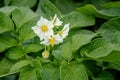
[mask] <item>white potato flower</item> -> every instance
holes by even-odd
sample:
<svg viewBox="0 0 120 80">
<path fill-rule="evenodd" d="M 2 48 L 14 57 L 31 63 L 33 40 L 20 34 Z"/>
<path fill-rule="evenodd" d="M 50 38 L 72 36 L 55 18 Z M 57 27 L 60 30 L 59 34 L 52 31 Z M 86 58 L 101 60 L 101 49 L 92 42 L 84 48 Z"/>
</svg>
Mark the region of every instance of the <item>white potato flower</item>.
<svg viewBox="0 0 120 80">
<path fill-rule="evenodd" d="M 66 38 L 67 35 L 68 37 L 69 27 L 69 23 L 67 24 L 65 24 L 62 30 L 58 32 L 62 39 L 63 37 L 63 39 Z"/>
<path fill-rule="evenodd" d="M 38 21 L 36 26 L 32 27 L 32 30 L 37 34 L 35 35 L 39 36 L 40 40 L 43 40 L 45 36 L 49 36 L 48 37 L 53 35 L 54 33 L 53 29 L 54 25 L 53 25 L 52 21 L 48 21 L 48 20 L 43 18 L 42 16 L 39 21 Z"/>
<path fill-rule="evenodd" d="M 50 46 L 48 45 L 54 46 L 56 44 L 62 43 L 63 41 L 63 39 L 58 35 L 60 34 L 56 34 L 56 35 L 49 37 L 46 36 L 44 40 L 41 42 L 39 43 L 47 46 Z"/>
<path fill-rule="evenodd" d="M 52 21 L 54 26 L 61 26 L 63 22 L 59 20 L 59 19 L 56 14 L 55 15 Z"/>
</svg>

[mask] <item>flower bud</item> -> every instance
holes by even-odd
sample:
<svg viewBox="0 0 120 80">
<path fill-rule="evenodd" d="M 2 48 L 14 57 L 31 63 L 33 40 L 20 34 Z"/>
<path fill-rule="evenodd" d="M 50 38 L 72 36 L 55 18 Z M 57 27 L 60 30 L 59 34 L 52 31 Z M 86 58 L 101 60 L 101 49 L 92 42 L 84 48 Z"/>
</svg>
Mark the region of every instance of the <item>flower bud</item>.
<svg viewBox="0 0 120 80">
<path fill-rule="evenodd" d="M 46 59 L 47 58 L 49 57 L 49 51 L 45 50 L 46 51 L 42 52 L 42 57 Z"/>
</svg>

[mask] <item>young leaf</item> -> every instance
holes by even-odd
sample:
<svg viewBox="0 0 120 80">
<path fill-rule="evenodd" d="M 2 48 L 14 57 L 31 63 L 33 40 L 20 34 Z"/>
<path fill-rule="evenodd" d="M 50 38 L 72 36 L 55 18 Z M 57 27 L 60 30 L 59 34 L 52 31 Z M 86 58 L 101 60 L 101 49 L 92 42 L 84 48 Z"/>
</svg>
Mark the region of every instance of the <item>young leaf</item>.
<svg viewBox="0 0 120 80">
<path fill-rule="evenodd" d="M 88 15 L 78 12 L 72 12 L 68 14 L 63 17 L 62 20 L 65 24 L 68 23 L 70 23 L 70 28 L 73 29 L 77 28 L 81 28 L 93 25 L 95 24 L 95 20 L 94 17 Z"/>
<path fill-rule="evenodd" d="M 14 60 L 18 59 L 24 56 L 25 54 L 22 48 L 20 47 L 19 47 L 15 46 L 17 47 L 13 47 L 9 49 L 7 49 L 9 50 L 5 53 L 8 58 Z"/>
<path fill-rule="evenodd" d="M 61 65 L 60 68 L 60 79 L 63 80 L 88 80 L 88 78 L 85 67 L 83 64 L 79 63 L 72 62 L 70 63 L 67 64 L 67 63 Z"/>
<path fill-rule="evenodd" d="M 57 65 L 50 63 L 45 65 L 44 64 L 43 69 L 41 75 L 42 75 L 42 79 L 45 80 L 59 80 L 59 67 Z"/>
<path fill-rule="evenodd" d="M 12 14 L 12 18 L 15 23 L 17 29 L 18 31 L 21 27 L 22 26 L 27 22 L 35 17 L 37 17 L 37 14 L 36 14 L 30 9 L 26 7 L 20 7 L 16 9 Z"/>
<path fill-rule="evenodd" d="M 12 21 L 5 13 L 1 12 L 0 13 L 0 33 L 7 32 L 5 31 L 13 30 L 14 29 L 14 25 Z"/>
<path fill-rule="evenodd" d="M 0 52 L 2 52 L 11 47 L 16 45 L 17 43 L 15 40 L 7 36 L 0 35 Z"/>
</svg>

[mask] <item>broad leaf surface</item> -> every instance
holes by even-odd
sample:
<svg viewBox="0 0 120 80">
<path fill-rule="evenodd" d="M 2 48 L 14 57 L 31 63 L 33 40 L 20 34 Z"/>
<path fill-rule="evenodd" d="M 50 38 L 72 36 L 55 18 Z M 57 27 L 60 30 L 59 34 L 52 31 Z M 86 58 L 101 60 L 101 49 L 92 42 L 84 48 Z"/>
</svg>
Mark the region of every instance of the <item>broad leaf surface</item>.
<svg viewBox="0 0 120 80">
<path fill-rule="evenodd" d="M 36 14 L 30 9 L 26 7 L 20 7 L 16 9 L 12 14 L 12 18 L 15 23 L 17 30 L 21 28 L 21 26 L 22 26 L 27 22 L 37 16 L 37 14 Z"/>
<path fill-rule="evenodd" d="M 59 80 L 59 67 L 57 65 L 51 63 L 44 65 L 43 68 L 41 75 L 42 73 L 42 79 L 45 80 Z"/>
<path fill-rule="evenodd" d="M 7 36 L 0 35 L 0 52 L 2 52 L 13 46 L 15 46 L 17 43 L 15 40 Z"/>
<path fill-rule="evenodd" d="M 79 63 L 76 63 L 72 62 L 68 64 L 67 63 L 60 66 L 60 79 L 63 80 L 88 80 L 88 78 L 85 67 L 83 64 Z"/>
<path fill-rule="evenodd" d="M 77 28 L 81 28 L 93 25 L 95 24 L 95 20 L 94 17 L 88 15 L 78 12 L 73 12 L 66 14 L 62 19 L 62 20 L 66 25 L 66 23 L 70 23 L 70 28 L 73 29 Z"/>
<path fill-rule="evenodd" d="M 24 56 L 25 54 L 22 48 L 20 47 L 16 47 L 18 46 L 10 48 L 9 48 L 7 52 L 5 53 L 8 58 L 14 60 L 18 59 Z"/>
<path fill-rule="evenodd" d="M 5 13 L 1 12 L 0 13 L 0 33 L 7 32 L 5 31 L 13 30 L 14 29 L 14 25 L 11 19 L 10 20 L 10 16 L 9 18 Z"/>
</svg>

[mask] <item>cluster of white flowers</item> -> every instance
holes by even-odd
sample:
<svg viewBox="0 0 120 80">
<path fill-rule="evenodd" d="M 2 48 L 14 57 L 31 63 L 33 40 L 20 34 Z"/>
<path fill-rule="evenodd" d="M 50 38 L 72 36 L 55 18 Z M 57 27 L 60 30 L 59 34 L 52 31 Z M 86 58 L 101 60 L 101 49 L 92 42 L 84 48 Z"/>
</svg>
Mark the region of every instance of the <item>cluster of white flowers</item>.
<svg viewBox="0 0 120 80">
<path fill-rule="evenodd" d="M 63 29 L 61 30 L 59 30 L 60 28 L 61 27 L 63 22 L 59 20 L 59 19 L 56 14 L 53 19 L 51 21 L 46 19 L 42 17 L 41 17 L 39 21 L 38 21 L 36 26 L 32 27 L 32 29 L 35 33 L 40 39 L 41 40 L 40 44 L 42 44 L 46 46 L 50 46 L 48 45 L 54 46 L 54 45 L 62 43 L 64 38 L 66 38 L 67 34 L 68 36 L 69 28 L 69 23 L 64 25 Z M 55 28 L 58 29 L 57 31 L 54 30 Z"/>
<path fill-rule="evenodd" d="M 32 27 L 32 29 L 36 35 L 40 38 L 41 42 L 39 43 L 42 44 L 46 46 L 50 46 L 48 45 L 52 46 L 62 43 L 64 38 L 66 38 L 67 34 L 68 36 L 69 28 L 69 23 L 64 25 L 61 24 L 64 22 L 60 21 L 60 20 L 57 16 L 56 14 L 52 20 L 48 20 L 42 17 L 41 17 L 39 21 L 38 21 L 36 26 Z M 43 58 L 48 58 L 49 56 L 49 51 L 46 50 L 46 48 L 45 48 L 45 52 L 44 50 L 42 54 Z M 60 28 L 63 26 L 63 29 Z"/>
</svg>

